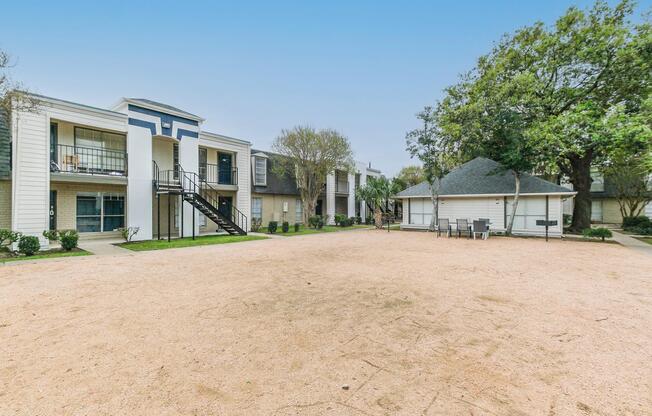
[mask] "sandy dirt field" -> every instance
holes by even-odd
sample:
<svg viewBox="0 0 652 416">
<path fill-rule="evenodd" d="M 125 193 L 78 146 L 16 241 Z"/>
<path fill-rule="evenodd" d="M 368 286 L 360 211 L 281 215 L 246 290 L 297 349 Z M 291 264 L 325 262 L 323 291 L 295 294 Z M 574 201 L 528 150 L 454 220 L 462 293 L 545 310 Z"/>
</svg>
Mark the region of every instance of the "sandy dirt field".
<svg viewBox="0 0 652 416">
<path fill-rule="evenodd" d="M 143 253 L 117 257 L 82 257 L 53 262 L 0 267 L 0 415 L 587 415 L 652 415 L 652 257 L 611 244 L 497 238 L 481 241 L 436 238 L 432 234 L 409 232 L 355 231 Z"/>
</svg>

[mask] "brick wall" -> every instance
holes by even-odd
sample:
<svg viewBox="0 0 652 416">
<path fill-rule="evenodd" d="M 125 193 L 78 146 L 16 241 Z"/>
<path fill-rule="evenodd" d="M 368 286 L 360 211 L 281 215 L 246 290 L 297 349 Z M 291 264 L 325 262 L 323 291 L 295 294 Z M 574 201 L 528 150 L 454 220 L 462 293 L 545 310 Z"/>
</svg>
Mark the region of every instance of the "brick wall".
<svg viewBox="0 0 652 416">
<path fill-rule="evenodd" d="M 126 186 L 122 185 L 94 184 L 73 183 L 53 182 L 51 185 L 51 190 L 57 190 L 57 229 L 76 229 L 76 213 L 77 193 L 84 192 L 109 192 L 122 193 L 126 195 Z"/>
<path fill-rule="evenodd" d="M 11 213 L 12 215 L 11 206 L 12 199 L 11 196 L 11 181 L 5 180 L 0 180 L 0 229 L 11 229 Z"/>
</svg>

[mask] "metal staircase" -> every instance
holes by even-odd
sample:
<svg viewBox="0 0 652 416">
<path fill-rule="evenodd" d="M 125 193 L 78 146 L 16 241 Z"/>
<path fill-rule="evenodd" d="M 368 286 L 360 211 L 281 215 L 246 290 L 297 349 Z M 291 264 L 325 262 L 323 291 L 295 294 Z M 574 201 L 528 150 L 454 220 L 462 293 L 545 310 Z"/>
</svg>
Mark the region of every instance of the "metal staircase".
<svg viewBox="0 0 652 416">
<path fill-rule="evenodd" d="M 228 233 L 234 235 L 246 235 L 248 227 L 247 217 L 232 204 L 224 205 L 220 208 L 218 191 L 210 185 L 196 173 L 185 171 L 180 165 L 174 170 L 160 171 L 157 163 L 153 160 L 153 185 L 157 194 L 180 195 L 184 201 L 190 204 Z"/>
</svg>

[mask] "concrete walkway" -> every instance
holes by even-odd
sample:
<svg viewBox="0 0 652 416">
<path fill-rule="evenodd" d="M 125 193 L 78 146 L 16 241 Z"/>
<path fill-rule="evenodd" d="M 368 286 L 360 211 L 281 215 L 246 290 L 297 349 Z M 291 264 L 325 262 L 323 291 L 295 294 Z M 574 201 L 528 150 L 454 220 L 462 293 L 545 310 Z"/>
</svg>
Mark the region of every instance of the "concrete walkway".
<svg viewBox="0 0 652 416">
<path fill-rule="evenodd" d="M 652 255 L 652 245 L 644 242 L 625 234 L 612 230 L 613 236 L 613 240 L 626 247 L 642 252 Z"/>
<path fill-rule="evenodd" d="M 123 239 L 91 239 L 87 240 L 79 240 L 79 248 L 87 251 L 95 255 L 103 256 L 112 255 L 125 255 L 134 254 L 134 252 L 114 245 L 116 243 L 124 242 Z"/>
</svg>

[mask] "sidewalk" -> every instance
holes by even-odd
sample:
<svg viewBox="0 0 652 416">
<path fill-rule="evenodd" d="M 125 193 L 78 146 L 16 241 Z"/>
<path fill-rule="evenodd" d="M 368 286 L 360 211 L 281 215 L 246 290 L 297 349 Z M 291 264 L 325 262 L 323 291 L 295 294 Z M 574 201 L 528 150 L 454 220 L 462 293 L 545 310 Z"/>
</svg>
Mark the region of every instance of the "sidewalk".
<svg viewBox="0 0 652 416">
<path fill-rule="evenodd" d="M 612 229 L 613 236 L 613 240 L 624 246 L 632 249 L 652 255 L 652 245 L 644 242 L 632 237 L 618 232 Z"/>
<path fill-rule="evenodd" d="M 79 240 L 79 248 L 87 251 L 95 255 L 103 256 L 112 255 L 125 255 L 134 254 L 134 252 L 114 245 L 116 243 L 120 243 L 125 241 L 122 239 L 99 239 L 95 240 L 92 239 L 88 240 Z"/>
</svg>

